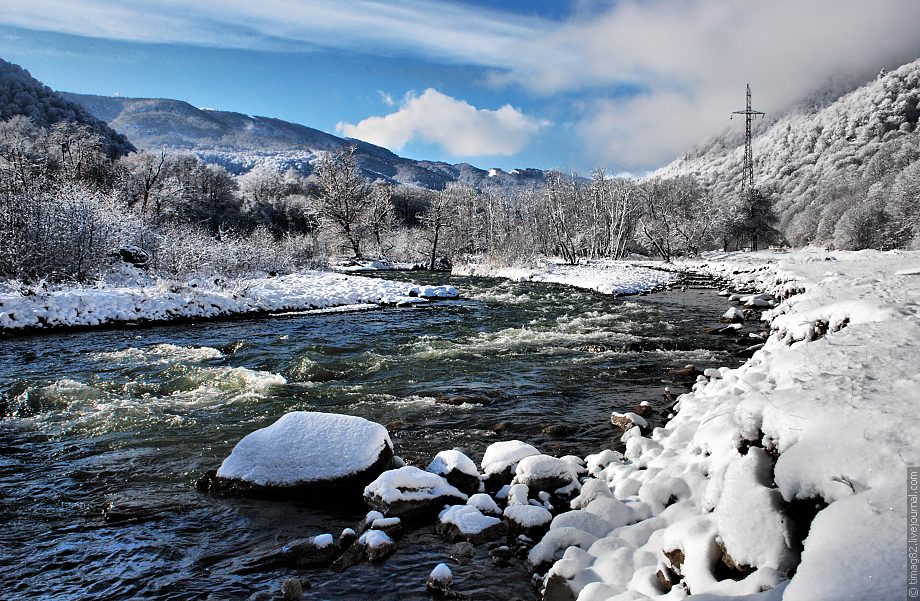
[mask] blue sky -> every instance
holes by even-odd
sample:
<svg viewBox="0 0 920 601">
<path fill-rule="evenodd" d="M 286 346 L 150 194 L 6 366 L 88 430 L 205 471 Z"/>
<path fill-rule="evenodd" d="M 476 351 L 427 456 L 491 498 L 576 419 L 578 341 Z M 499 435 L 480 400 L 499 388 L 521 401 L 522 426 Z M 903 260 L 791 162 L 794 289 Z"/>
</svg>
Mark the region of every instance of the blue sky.
<svg viewBox="0 0 920 601">
<path fill-rule="evenodd" d="M 197 106 L 282 118 L 334 133 L 362 138 L 414 158 L 466 162 L 483 167 L 529 167 L 642 172 L 677 157 L 695 143 L 732 125 L 727 115 L 742 106 L 744 84 L 751 81 L 758 107 L 774 114 L 832 80 L 856 81 L 920 56 L 920 46 L 911 24 L 920 19 L 920 4 L 914 0 L 810 0 L 776 0 L 768 6 L 745 0 L 456 0 L 260 0 L 7 0 L 0 16 L 0 57 L 23 66 L 54 89 L 108 95 L 181 98 Z"/>
</svg>

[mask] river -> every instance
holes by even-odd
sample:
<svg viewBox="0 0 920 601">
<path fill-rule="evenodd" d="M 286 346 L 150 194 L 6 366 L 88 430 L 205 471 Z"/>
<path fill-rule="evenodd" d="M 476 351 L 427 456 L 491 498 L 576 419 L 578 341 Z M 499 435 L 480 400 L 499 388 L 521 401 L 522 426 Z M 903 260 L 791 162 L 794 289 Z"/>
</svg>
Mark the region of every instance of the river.
<svg viewBox="0 0 920 601">
<path fill-rule="evenodd" d="M 322 315 L 294 315 L 0 339 L 0 486 L 0 565 L 6 566 L 0 590 L 3 599 L 169 599 L 240 598 L 277 586 L 289 571 L 239 576 L 231 573 L 232 559 L 259 549 L 277 548 L 290 539 L 351 527 L 363 514 L 352 507 L 333 512 L 281 502 L 214 498 L 196 491 L 193 483 L 202 473 L 217 466 L 241 437 L 294 409 L 356 414 L 389 425 L 397 454 L 423 468 L 440 449 L 460 448 L 478 462 L 490 442 L 518 438 L 554 455 L 585 454 L 622 446 L 608 422 L 611 410 L 626 411 L 644 399 L 661 408 L 667 371 L 691 363 L 707 366 L 736 365 L 733 340 L 701 333 L 716 322 L 727 303 L 710 290 L 675 291 L 620 299 L 561 286 L 446 276 L 443 282 L 461 290 L 462 300 L 437 302 L 425 307 Z M 298 573 L 312 584 L 305 599 L 427 599 L 424 580 L 436 563 L 449 561 L 458 590 L 475 599 L 533 599 L 538 596 L 521 561 L 494 568 L 484 546 L 464 565 L 449 560 L 452 546 L 427 526 L 403 536 L 396 554 L 381 565 L 358 565 L 339 575 L 325 569 Z M 144 518 L 115 524 L 102 519 L 102 506 L 111 501 L 140 503 L 152 511 Z M 466 395 L 486 400 L 485 404 L 444 405 L 434 402 L 439 395 Z M 381 274 L 381 278 L 414 279 L 414 274 Z M 562 435 L 546 428 L 562 424 L 572 431 Z"/>
</svg>

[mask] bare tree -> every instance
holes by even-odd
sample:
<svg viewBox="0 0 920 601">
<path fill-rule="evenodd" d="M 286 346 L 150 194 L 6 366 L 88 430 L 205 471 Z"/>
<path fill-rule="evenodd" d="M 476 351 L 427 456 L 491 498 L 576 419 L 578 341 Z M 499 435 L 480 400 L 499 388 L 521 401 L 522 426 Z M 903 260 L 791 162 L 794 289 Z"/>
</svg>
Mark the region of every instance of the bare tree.
<svg viewBox="0 0 920 601">
<path fill-rule="evenodd" d="M 424 229 L 424 237 L 428 245 L 428 268 L 433 271 L 436 267 L 438 251 L 446 230 L 452 226 L 451 215 L 451 205 L 457 190 L 455 186 L 448 186 L 433 197 L 428 207 L 421 215 L 419 219 Z"/>
<path fill-rule="evenodd" d="M 318 189 L 317 197 L 319 213 L 322 219 L 343 240 L 343 245 L 351 250 L 355 258 L 361 258 L 362 225 L 368 208 L 370 195 L 368 183 L 359 170 L 354 155 L 356 148 L 352 147 L 336 153 L 323 155 L 318 162 L 315 172 L 318 180 Z"/>
</svg>

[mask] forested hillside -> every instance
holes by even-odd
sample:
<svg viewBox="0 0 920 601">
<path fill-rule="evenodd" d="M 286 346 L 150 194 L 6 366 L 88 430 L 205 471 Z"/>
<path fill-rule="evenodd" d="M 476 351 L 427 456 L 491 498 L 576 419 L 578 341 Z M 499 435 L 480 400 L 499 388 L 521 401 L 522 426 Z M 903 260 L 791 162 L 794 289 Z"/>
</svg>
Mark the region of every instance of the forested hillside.
<svg viewBox="0 0 920 601">
<path fill-rule="evenodd" d="M 0 122 L 5 121 L 15 116 L 29 117 L 34 124 L 44 128 L 50 128 L 57 124 L 66 124 L 83 126 L 100 137 L 104 147 L 111 156 L 123 155 L 134 150 L 134 146 L 122 135 L 114 131 L 102 120 L 95 117 L 81 105 L 63 97 L 32 77 L 30 73 L 19 66 L 0 59 Z"/>
<path fill-rule="evenodd" d="M 779 229 L 793 246 L 809 243 L 831 244 L 838 248 L 888 248 L 909 246 L 917 237 L 918 197 L 920 193 L 920 132 L 916 129 L 920 111 L 920 61 L 914 61 L 879 77 L 823 108 L 786 114 L 761 131 L 754 137 L 755 186 L 772 195 Z M 710 190 L 716 203 L 731 203 L 740 189 L 743 154 L 742 124 L 736 123 L 732 128 L 651 175 L 658 178 L 693 174 Z"/>
</svg>

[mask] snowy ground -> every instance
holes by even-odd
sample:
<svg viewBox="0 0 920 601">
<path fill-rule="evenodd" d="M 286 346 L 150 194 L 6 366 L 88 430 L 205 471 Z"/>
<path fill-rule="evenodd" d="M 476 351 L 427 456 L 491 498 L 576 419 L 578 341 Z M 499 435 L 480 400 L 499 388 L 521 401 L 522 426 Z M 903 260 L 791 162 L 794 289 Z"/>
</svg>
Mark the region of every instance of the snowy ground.
<svg viewBox="0 0 920 601">
<path fill-rule="evenodd" d="M 759 288 L 785 300 L 764 315 L 774 330 L 764 347 L 738 369 L 721 368 L 679 399 L 679 411 L 669 423 L 643 438 L 636 427 L 625 434 L 626 458 L 593 471 L 597 480 L 588 480 L 573 505 L 607 520 L 608 526 L 584 536 L 558 536 L 573 545 L 549 572 L 567 583 L 580 601 L 623 599 L 733 598 L 802 600 L 901 599 L 907 594 L 907 467 L 920 465 L 920 429 L 915 414 L 920 392 L 920 252 L 830 252 L 808 249 L 791 253 L 717 254 L 680 266 L 733 281 L 736 288 Z M 627 526 L 618 516 L 627 506 L 634 517 Z"/>
<path fill-rule="evenodd" d="M 430 298 L 457 298 L 457 290 L 448 286 L 416 286 L 411 284 L 329 272 L 308 271 L 284 276 L 241 279 L 229 283 L 210 280 L 198 280 L 184 283 L 170 282 L 145 282 L 140 285 L 101 285 L 94 287 L 73 287 L 50 291 L 27 291 L 10 286 L 0 289 L 0 331 L 90 326 L 117 322 L 162 321 L 186 318 L 204 318 L 237 314 L 311 310 L 316 311 L 335 307 L 365 309 L 389 305 L 407 305 L 425 303 Z"/>
<path fill-rule="evenodd" d="M 453 267 L 453 275 L 493 277 L 522 281 L 544 282 L 571 286 L 613 295 L 626 295 L 659 290 L 676 281 L 676 277 L 672 274 L 620 261 L 596 260 L 575 266 L 545 259 L 532 267 L 500 267 L 484 264 L 472 263 Z"/>
</svg>

